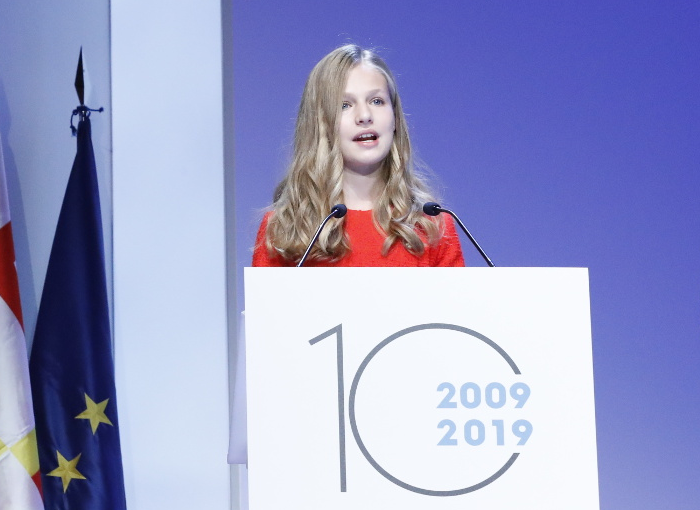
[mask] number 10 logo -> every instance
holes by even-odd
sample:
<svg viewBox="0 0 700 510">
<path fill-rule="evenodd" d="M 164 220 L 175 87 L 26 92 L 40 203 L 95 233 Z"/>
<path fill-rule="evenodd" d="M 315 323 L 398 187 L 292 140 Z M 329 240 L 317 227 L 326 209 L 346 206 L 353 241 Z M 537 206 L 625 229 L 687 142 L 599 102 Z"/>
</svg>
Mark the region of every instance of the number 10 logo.
<svg viewBox="0 0 700 510">
<path fill-rule="evenodd" d="M 521 453 L 515 452 L 496 470 L 477 482 L 451 490 L 431 489 L 408 483 L 393 475 L 373 457 L 360 434 L 356 414 L 357 391 L 361 378 L 376 355 L 393 342 L 406 339 L 411 333 L 431 330 L 456 332 L 465 335 L 464 340 L 481 342 L 497 353 L 499 359 L 505 361 L 513 375 L 521 375 L 519 368 L 505 350 L 485 336 L 473 330 L 452 324 L 432 323 L 406 328 L 391 335 L 375 346 L 360 364 L 353 378 L 349 396 L 349 420 L 353 435 L 359 449 L 370 465 L 379 473 L 393 483 L 409 491 L 431 496 L 456 496 L 476 491 L 492 483 L 504 474 L 515 462 Z M 521 381 L 508 386 L 499 382 L 491 382 L 482 388 L 477 382 L 464 382 L 459 387 L 450 382 L 441 382 L 436 389 L 436 408 L 444 411 L 459 408 L 472 410 L 480 406 L 499 410 L 509 406 L 522 410 L 530 396 L 530 387 Z M 491 440 L 491 444 L 505 447 L 507 434 L 511 432 L 521 446 L 527 442 L 533 431 L 532 423 L 522 419 L 514 420 L 509 428 L 503 419 L 496 419 L 487 424 L 477 418 L 464 421 L 462 442 L 458 439 L 457 426 L 454 420 L 445 418 L 436 424 L 440 432 L 435 444 L 441 447 L 455 447 L 461 444 L 471 447 L 479 446 Z M 341 324 L 308 341 L 312 346 L 327 338 L 336 336 L 336 348 L 338 400 L 340 491 L 346 492 L 346 466 L 345 395 L 343 365 L 343 329 Z"/>
</svg>

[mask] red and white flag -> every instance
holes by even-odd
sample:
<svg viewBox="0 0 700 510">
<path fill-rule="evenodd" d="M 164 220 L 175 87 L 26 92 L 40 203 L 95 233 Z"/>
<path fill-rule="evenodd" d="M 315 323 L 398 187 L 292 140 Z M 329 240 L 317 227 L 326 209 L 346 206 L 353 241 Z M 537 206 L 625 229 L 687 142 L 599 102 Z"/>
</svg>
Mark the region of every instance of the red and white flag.
<svg viewBox="0 0 700 510">
<path fill-rule="evenodd" d="M 10 217 L 10 213 L 2 149 L 2 140 L 0 140 L 0 510 L 43 510 L 36 438 L 29 378 L 28 361 L 23 326 Z"/>
</svg>

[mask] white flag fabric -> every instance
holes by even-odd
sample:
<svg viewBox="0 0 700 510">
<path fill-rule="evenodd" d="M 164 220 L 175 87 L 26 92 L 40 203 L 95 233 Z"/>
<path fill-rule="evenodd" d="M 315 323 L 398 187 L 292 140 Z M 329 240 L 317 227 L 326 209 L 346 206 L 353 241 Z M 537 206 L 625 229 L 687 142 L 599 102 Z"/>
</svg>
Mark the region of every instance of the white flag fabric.
<svg viewBox="0 0 700 510">
<path fill-rule="evenodd" d="M 44 510 L 40 489 L 40 474 L 29 378 L 28 361 L 22 319 L 11 227 L 9 206 L 1 138 L 0 141 L 0 510 Z"/>
</svg>

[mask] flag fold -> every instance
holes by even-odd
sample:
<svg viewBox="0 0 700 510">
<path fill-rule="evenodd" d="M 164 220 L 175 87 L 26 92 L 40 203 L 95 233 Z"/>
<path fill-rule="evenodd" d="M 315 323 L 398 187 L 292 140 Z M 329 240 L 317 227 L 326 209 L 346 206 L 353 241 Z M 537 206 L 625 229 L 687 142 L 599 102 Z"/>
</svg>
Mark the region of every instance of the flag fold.
<svg viewBox="0 0 700 510">
<path fill-rule="evenodd" d="M 126 509 L 118 425 L 117 406 L 106 282 L 102 227 L 97 178 L 91 135 L 90 118 L 86 117 L 79 122 L 76 156 L 69 179 L 56 230 L 40 305 L 30 363 L 30 369 L 37 425 L 37 434 L 45 503 L 47 509 L 84 509 L 121 510 Z"/>
<path fill-rule="evenodd" d="M 8 195 L 2 149 L 2 141 L 0 138 L 0 510 L 43 510 L 39 470 L 39 465 L 30 387 L 27 355 L 13 241 Z"/>
</svg>

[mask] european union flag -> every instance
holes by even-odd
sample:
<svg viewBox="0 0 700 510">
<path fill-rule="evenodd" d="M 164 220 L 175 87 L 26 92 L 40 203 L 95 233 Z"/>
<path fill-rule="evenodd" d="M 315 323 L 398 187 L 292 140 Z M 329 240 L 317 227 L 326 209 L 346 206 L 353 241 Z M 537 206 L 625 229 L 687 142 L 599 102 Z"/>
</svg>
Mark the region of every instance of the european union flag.
<svg viewBox="0 0 700 510">
<path fill-rule="evenodd" d="M 88 116 L 83 114 L 78 127 L 77 152 L 62 205 L 50 258 L 38 316 L 30 363 L 30 369 L 45 506 L 47 510 L 61 509 L 122 510 L 126 509 L 117 414 L 117 405 L 105 273 L 103 238 L 95 161 L 91 139 L 91 124 Z"/>
</svg>

